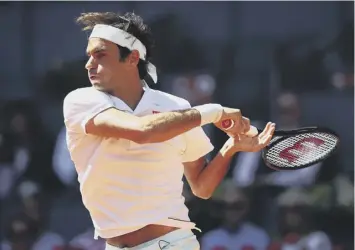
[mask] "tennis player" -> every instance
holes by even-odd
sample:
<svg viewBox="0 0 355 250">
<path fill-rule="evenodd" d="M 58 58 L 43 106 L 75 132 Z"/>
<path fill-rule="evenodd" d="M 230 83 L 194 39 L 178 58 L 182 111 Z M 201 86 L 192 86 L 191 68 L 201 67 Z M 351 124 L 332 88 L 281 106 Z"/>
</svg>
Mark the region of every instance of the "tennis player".
<svg viewBox="0 0 355 250">
<path fill-rule="evenodd" d="M 155 83 L 157 79 L 155 68 L 149 61 L 151 56 L 151 34 L 141 18 L 133 13 L 126 13 L 123 17 L 113 13 L 84 13 L 76 20 L 87 30 L 92 30 L 87 47 L 88 60 L 86 66 L 92 87 L 76 89 L 66 96 L 63 107 L 68 147 L 77 171 L 83 203 L 90 213 L 95 229 L 95 237 L 106 239 L 106 250 L 129 249 L 199 249 L 199 244 L 191 230 L 196 226 L 189 218 L 182 194 L 183 183 L 181 178 L 185 175 L 195 195 L 205 199 L 209 198 L 226 173 L 232 156 L 239 151 L 257 151 L 267 145 L 272 136 L 275 125 L 269 122 L 264 131 L 256 137 L 248 137 L 241 135 L 250 129 L 250 120 L 242 116 L 240 110 L 223 107 L 217 104 L 207 104 L 191 108 L 190 104 L 184 99 L 162 92 L 150 89 L 144 80 L 148 74 Z M 234 121 L 234 127 L 227 131 L 231 137 L 212 161 L 206 165 L 204 156 L 214 148 L 200 126 L 211 123 L 221 128 L 221 120 L 230 119 Z"/>
</svg>

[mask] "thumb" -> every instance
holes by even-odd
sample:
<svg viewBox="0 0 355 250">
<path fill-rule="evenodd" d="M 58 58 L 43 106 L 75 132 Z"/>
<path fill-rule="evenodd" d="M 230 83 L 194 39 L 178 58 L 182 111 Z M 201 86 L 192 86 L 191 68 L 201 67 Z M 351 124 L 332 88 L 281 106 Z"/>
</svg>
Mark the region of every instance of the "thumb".
<svg viewBox="0 0 355 250">
<path fill-rule="evenodd" d="M 239 134 L 238 137 L 239 137 L 239 141 L 244 139 L 248 137 L 249 136 L 247 136 L 243 134 Z"/>
<path fill-rule="evenodd" d="M 242 135 L 238 134 L 234 137 L 234 143 L 235 143 L 239 142 L 242 138 Z"/>
<path fill-rule="evenodd" d="M 230 138 L 234 138 L 238 136 L 238 135 L 233 134 L 233 133 L 228 132 L 226 133 Z"/>
</svg>

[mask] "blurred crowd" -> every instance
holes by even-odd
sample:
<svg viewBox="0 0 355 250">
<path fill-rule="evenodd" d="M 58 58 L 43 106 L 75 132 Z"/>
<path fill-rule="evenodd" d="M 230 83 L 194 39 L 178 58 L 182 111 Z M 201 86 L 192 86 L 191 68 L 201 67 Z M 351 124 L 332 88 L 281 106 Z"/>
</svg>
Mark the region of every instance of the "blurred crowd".
<svg viewBox="0 0 355 250">
<path fill-rule="evenodd" d="M 348 143 L 327 160 L 307 168 L 294 171 L 274 171 L 264 165 L 260 153 L 238 153 L 234 158 L 225 179 L 210 200 L 201 200 L 193 195 L 188 185 L 184 186 L 183 194 L 190 211 L 190 217 L 203 232 L 194 231 L 200 241 L 202 250 L 354 250 L 354 181 L 353 151 L 343 151 L 352 146 Z M 199 52 L 200 44 L 193 39 L 178 37 L 177 31 L 174 39 L 182 42 L 172 49 L 166 36 L 160 30 L 173 30 L 168 18 L 151 25 L 160 44 L 155 63 L 162 72 L 159 84 L 153 87 L 186 98 L 193 105 L 214 102 L 239 108 L 250 117 L 254 126 L 261 127 L 269 120 L 276 122 L 278 129 L 290 129 L 304 126 L 304 111 L 313 107 L 304 108 L 304 94 L 326 95 L 344 100 L 354 98 L 353 25 L 345 26 L 337 39 L 327 47 L 320 49 L 311 42 L 294 41 L 277 44 L 270 72 L 258 71 L 255 65 L 248 64 L 248 60 L 258 62 L 253 56 L 234 53 L 233 45 L 226 43 L 213 61 L 217 66 L 212 69 L 206 65 L 203 57 Z M 42 111 L 45 107 L 35 98 L 7 101 L 0 100 L 0 194 L 0 233 L 0 250 L 104 250 L 104 241 L 93 239 L 94 231 L 87 211 L 82 204 L 76 172 L 66 145 L 64 122 L 47 121 L 48 117 L 58 117 L 62 121 L 62 113 L 44 116 Z M 42 95 L 61 106 L 64 96 L 73 89 L 88 85 L 87 76 L 83 68 L 84 59 L 59 66 L 41 77 L 43 84 Z M 205 130 L 216 148 L 208 157 L 212 157 L 227 139 L 226 135 L 212 126 L 205 126 Z M 353 123 L 353 112 L 338 123 L 340 127 L 346 123 Z M 52 122 L 60 129 L 50 130 L 48 126 Z M 249 45 L 241 44 L 240 51 L 250 49 Z M 310 115 L 318 115 L 323 111 L 319 108 Z M 335 130 L 350 135 L 350 131 Z M 344 138 L 347 143 L 355 138 Z M 351 161 L 344 160 L 346 155 Z"/>
</svg>

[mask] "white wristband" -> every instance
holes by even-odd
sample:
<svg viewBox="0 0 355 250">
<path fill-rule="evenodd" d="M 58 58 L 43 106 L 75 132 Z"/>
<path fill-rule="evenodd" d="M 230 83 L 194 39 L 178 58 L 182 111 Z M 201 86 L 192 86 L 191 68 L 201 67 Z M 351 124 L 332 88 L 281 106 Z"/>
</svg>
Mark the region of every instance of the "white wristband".
<svg viewBox="0 0 355 250">
<path fill-rule="evenodd" d="M 205 105 L 201 105 L 193 107 L 195 109 L 199 111 L 201 115 L 201 126 L 211 123 L 213 123 L 217 122 L 221 119 L 223 112 L 223 108 L 221 105 L 217 104 L 203 104 Z"/>
</svg>

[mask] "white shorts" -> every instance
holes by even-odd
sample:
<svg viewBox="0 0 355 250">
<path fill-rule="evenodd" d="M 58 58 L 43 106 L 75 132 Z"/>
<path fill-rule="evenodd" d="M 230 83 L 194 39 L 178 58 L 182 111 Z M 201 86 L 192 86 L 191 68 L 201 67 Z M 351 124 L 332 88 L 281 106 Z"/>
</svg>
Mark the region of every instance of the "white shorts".
<svg viewBox="0 0 355 250">
<path fill-rule="evenodd" d="M 121 248 L 113 246 L 106 244 L 105 250 L 123 250 L 121 249 L 128 250 L 169 250 L 199 250 L 200 246 L 198 241 L 192 231 L 188 229 L 178 229 L 160 237 L 155 239 L 139 245 L 131 248 Z"/>
</svg>

